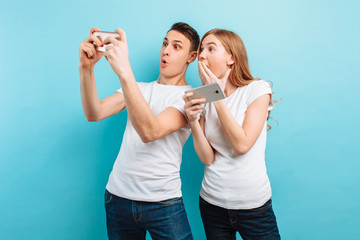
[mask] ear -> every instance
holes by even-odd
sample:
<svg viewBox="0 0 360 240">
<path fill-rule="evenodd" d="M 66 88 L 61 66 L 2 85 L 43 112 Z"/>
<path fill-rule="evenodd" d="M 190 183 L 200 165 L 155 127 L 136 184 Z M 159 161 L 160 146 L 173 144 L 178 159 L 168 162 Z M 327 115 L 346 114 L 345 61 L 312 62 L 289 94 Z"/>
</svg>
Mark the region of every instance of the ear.
<svg viewBox="0 0 360 240">
<path fill-rule="evenodd" d="M 187 62 L 189 64 L 193 62 L 193 60 L 194 62 L 197 56 L 197 52 L 196 51 L 192 51 L 190 54 L 190 56 Z"/>
<path fill-rule="evenodd" d="M 234 58 L 232 54 L 229 54 L 228 58 L 227 59 L 227 65 L 230 66 L 234 64 Z"/>
</svg>

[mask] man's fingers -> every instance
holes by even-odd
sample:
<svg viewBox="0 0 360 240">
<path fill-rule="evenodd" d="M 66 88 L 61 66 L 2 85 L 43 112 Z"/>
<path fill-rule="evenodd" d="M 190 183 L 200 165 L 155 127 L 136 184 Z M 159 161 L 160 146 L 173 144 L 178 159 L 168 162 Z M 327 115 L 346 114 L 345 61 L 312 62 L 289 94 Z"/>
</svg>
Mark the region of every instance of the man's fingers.
<svg viewBox="0 0 360 240">
<path fill-rule="evenodd" d="M 96 27 L 92 27 L 94 28 L 91 28 L 89 32 L 91 36 L 94 32 L 100 32 L 100 29 Z"/>
<path fill-rule="evenodd" d="M 89 47 L 85 45 L 84 44 L 81 48 L 81 51 L 85 53 L 86 53 L 86 54 L 88 58 L 92 58 L 93 57 L 93 53 L 90 47 Z"/>
<path fill-rule="evenodd" d="M 120 28 L 117 28 L 114 32 L 119 34 L 120 36 L 120 41 L 124 42 L 125 43 L 127 42 L 126 33 L 125 31 Z"/>
<path fill-rule="evenodd" d="M 92 52 L 93 56 L 94 55 L 96 54 L 96 50 L 94 45 L 90 43 L 84 43 L 85 46 L 89 48 Z"/>
<path fill-rule="evenodd" d="M 91 43 L 95 42 L 98 47 L 99 45 L 99 47 L 103 45 L 102 41 L 100 37 L 97 37 L 93 35 L 90 35 L 87 41 L 87 42 Z"/>
<path fill-rule="evenodd" d="M 111 43 L 116 46 L 119 45 L 119 41 L 121 41 L 116 39 L 112 36 L 107 37 L 104 41 L 104 45 L 106 45 L 110 43 Z"/>
</svg>

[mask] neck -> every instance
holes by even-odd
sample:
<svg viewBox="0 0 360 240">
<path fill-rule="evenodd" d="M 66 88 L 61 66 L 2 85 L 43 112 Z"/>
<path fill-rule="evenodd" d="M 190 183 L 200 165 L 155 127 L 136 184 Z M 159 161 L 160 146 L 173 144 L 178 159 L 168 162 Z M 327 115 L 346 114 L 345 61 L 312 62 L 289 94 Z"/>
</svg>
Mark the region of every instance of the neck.
<svg viewBox="0 0 360 240">
<path fill-rule="evenodd" d="M 170 85 L 183 86 L 188 85 L 188 84 L 185 79 L 185 75 L 181 75 L 172 77 L 166 77 L 160 74 L 159 79 L 158 77 L 157 83 L 165 85 Z"/>
<path fill-rule="evenodd" d="M 237 87 L 234 85 L 228 80 L 226 83 L 225 90 L 224 88 L 224 93 L 226 97 L 230 96 L 238 87 Z"/>
</svg>

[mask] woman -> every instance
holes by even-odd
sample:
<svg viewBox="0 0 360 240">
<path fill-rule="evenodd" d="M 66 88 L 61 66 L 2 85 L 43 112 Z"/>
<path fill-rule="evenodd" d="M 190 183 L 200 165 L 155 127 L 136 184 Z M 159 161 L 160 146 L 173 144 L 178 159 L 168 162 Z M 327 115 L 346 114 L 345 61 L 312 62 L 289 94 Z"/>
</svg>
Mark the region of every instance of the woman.
<svg viewBox="0 0 360 240">
<path fill-rule="evenodd" d="M 230 31 L 219 29 L 213 29 L 205 34 L 200 42 L 198 62 L 200 76 L 203 84 L 218 82 L 225 93 L 226 98 L 209 104 L 204 105 L 205 99 L 193 99 L 189 101 L 192 93 L 184 95 L 186 114 L 192 131 L 194 146 L 201 161 L 206 164 L 200 197 L 200 209 L 207 239 L 236 239 L 236 231 L 245 239 L 280 239 L 276 220 L 271 203 L 271 189 L 265 166 L 266 126 L 266 121 L 269 112 L 273 106 L 271 97 L 272 93 L 270 85 L 265 81 L 253 78 L 250 72 L 245 48 L 240 36 Z M 200 119 L 196 116 L 201 113 Z"/>
</svg>

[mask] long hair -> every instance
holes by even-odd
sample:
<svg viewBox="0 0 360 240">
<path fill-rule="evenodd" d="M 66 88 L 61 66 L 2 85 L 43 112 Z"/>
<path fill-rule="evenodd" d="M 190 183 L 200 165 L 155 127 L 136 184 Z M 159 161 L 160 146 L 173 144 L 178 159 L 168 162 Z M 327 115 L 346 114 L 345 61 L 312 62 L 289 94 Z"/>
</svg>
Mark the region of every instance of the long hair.
<svg viewBox="0 0 360 240">
<path fill-rule="evenodd" d="M 222 29 L 214 29 L 207 32 L 202 38 L 199 45 L 201 46 L 203 40 L 207 36 L 211 34 L 215 35 L 217 39 L 221 42 L 227 52 L 233 56 L 234 62 L 231 66 L 231 72 L 229 76 L 229 79 L 232 84 L 238 87 L 247 85 L 255 80 L 260 80 L 259 78 L 255 78 L 251 75 L 249 67 L 247 53 L 243 42 L 241 38 L 234 32 Z"/>
<path fill-rule="evenodd" d="M 230 82 L 235 86 L 239 87 L 248 85 L 250 83 L 256 80 L 260 80 L 260 78 L 255 78 L 251 75 L 249 66 L 248 61 L 247 52 L 244 44 L 240 36 L 233 32 L 228 30 L 222 29 L 212 29 L 205 34 L 200 41 L 200 47 L 205 37 L 212 34 L 221 42 L 227 52 L 233 56 L 234 64 L 231 65 L 231 71 L 229 77 Z M 267 121 L 270 117 L 270 111 L 268 111 Z M 269 131 L 272 127 L 268 124 L 267 124 Z M 198 53 L 200 56 L 200 48 Z M 279 101 L 273 101 L 273 103 Z"/>
</svg>

